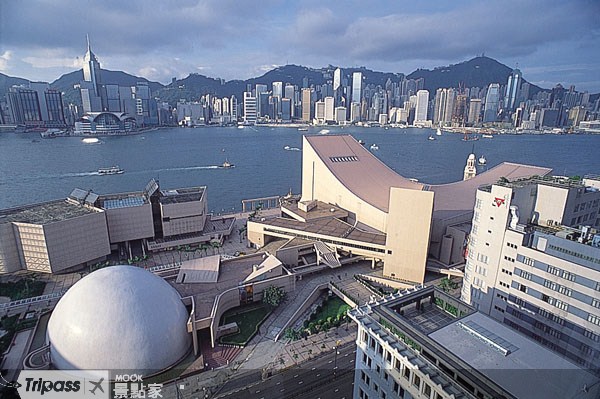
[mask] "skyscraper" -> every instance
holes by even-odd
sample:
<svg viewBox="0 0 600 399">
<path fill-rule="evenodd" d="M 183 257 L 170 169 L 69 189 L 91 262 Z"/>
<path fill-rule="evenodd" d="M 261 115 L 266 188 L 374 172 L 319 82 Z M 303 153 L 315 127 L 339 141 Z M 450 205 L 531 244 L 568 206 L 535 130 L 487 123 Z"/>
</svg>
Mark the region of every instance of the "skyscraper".
<svg viewBox="0 0 600 399">
<path fill-rule="evenodd" d="M 445 89 L 439 88 L 436 92 L 434 113 L 433 118 L 433 123 L 442 126 L 449 124 L 452 120 L 452 116 L 454 107 L 454 102 L 456 93 L 454 89 L 450 88 Z"/>
<path fill-rule="evenodd" d="M 508 79 L 508 82 L 506 88 L 506 94 L 504 98 L 504 108 L 510 111 L 514 110 L 518 96 L 521 83 L 521 77 L 522 75 L 520 70 L 514 69 Z"/>
<path fill-rule="evenodd" d="M 362 92 L 362 73 L 360 72 L 354 72 L 353 74 L 352 91 L 352 102 L 360 104 L 361 100 Z"/>
<path fill-rule="evenodd" d="M 99 112 L 103 110 L 101 98 L 101 88 L 100 65 L 95 55 L 91 50 L 89 36 L 86 36 L 87 42 L 87 50 L 84 56 L 83 70 L 84 80 L 80 84 L 80 90 L 82 98 L 82 103 L 84 112 Z"/>
<path fill-rule="evenodd" d="M 302 91 L 302 120 L 308 123 L 311 119 L 311 89 L 309 88 L 303 88 Z"/>
<path fill-rule="evenodd" d="M 283 82 L 273 82 L 272 84 L 273 88 L 272 93 L 273 97 L 277 97 L 280 100 L 283 96 Z"/>
<path fill-rule="evenodd" d="M 485 102 L 484 115 L 483 122 L 492 122 L 496 121 L 499 103 L 500 89 L 500 85 L 497 83 L 493 83 L 489 85 L 487 93 Z"/>
<path fill-rule="evenodd" d="M 244 112 L 244 122 L 248 124 L 255 124 L 257 119 L 257 110 L 256 97 L 252 96 L 252 92 L 244 92 L 243 102 Z"/>
<path fill-rule="evenodd" d="M 415 122 L 423 122 L 427 120 L 427 115 L 429 96 L 429 92 L 426 90 L 419 90 L 417 92 L 415 112 Z"/>
<path fill-rule="evenodd" d="M 475 125 L 479 123 L 479 118 L 481 111 L 481 99 L 474 98 L 470 100 L 469 110 L 467 123 L 473 125 Z"/>
</svg>

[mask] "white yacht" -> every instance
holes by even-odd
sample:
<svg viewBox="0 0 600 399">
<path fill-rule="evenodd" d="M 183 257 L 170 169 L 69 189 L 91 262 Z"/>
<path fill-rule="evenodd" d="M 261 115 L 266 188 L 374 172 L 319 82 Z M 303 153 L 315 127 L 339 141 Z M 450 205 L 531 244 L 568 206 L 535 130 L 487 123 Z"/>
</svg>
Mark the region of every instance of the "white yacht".
<svg viewBox="0 0 600 399">
<path fill-rule="evenodd" d="M 123 174 L 124 172 L 125 171 L 117 166 L 110 166 L 112 167 L 102 168 L 98 169 L 98 174 L 101 175 L 108 175 Z"/>
</svg>

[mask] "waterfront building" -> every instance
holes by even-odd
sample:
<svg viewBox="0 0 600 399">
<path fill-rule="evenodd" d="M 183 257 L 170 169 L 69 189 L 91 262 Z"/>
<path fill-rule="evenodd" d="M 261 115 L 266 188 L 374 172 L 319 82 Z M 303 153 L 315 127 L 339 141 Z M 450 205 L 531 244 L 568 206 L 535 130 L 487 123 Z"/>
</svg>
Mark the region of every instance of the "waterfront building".
<svg viewBox="0 0 600 399">
<path fill-rule="evenodd" d="M 415 118 L 414 123 L 426 122 L 427 120 L 428 109 L 429 103 L 429 92 L 426 90 L 419 90 L 416 95 L 415 114 Z"/>
<path fill-rule="evenodd" d="M 311 109 L 312 109 L 311 105 L 312 89 L 308 88 L 303 88 L 302 91 L 302 121 L 306 122 L 310 122 L 312 120 Z"/>
<path fill-rule="evenodd" d="M 292 118 L 292 102 L 293 101 L 288 98 L 283 98 L 281 101 L 281 121 L 286 122 L 290 122 Z"/>
<path fill-rule="evenodd" d="M 14 86 L 10 88 L 7 94 L 8 112 L 14 124 L 23 125 L 27 127 L 47 127 L 60 128 L 66 126 L 66 122 L 64 113 L 62 96 L 61 92 L 50 88 L 48 83 L 40 82 L 31 82 L 26 86 Z"/>
<path fill-rule="evenodd" d="M 339 106 L 335 108 L 335 115 L 334 119 L 337 124 L 344 124 L 347 119 L 347 115 L 346 117 L 347 112 L 346 107 L 340 106 Z"/>
<path fill-rule="evenodd" d="M 256 97 L 251 94 L 253 93 L 248 92 L 244 92 L 243 98 L 244 116 L 244 123 L 252 125 L 256 123 L 257 117 L 257 104 Z"/>
<path fill-rule="evenodd" d="M 362 73 L 360 72 L 354 72 L 353 74 L 352 87 L 352 97 L 351 101 L 354 103 L 358 103 L 360 104 L 362 100 Z"/>
<path fill-rule="evenodd" d="M 315 103 L 315 114 L 314 118 L 317 124 L 323 124 L 325 121 L 325 115 L 326 111 L 325 102 L 321 100 Z"/>
<path fill-rule="evenodd" d="M 508 79 L 505 96 L 504 97 L 504 109 L 508 111 L 513 111 L 518 104 L 519 94 L 521 85 L 522 77 L 521 71 L 518 69 L 514 69 Z"/>
<path fill-rule="evenodd" d="M 361 121 L 360 108 L 360 104 L 353 101 L 350 105 L 350 120 L 353 124 L 354 123 Z"/>
<path fill-rule="evenodd" d="M 290 109 L 291 107 L 290 116 L 291 114 L 290 121 L 292 116 L 293 117 L 297 115 L 294 114 L 295 102 L 295 88 L 294 86 L 290 84 L 286 84 L 284 90 L 284 98 L 289 99 L 290 103 Z"/>
<path fill-rule="evenodd" d="M 358 324 L 353 391 L 353 398 L 415 398 L 448 399 L 454 398 L 485 399 L 499 398 L 522 399 L 572 398 L 595 399 L 600 393 L 600 380 L 585 369 L 559 356 L 536 342 L 479 312 L 467 304 L 434 287 L 426 287 L 387 296 L 382 300 L 349 310 L 349 316 Z"/>
<path fill-rule="evenodd" d="M 325 114 L 324 116 L 325 122 L 332 122 L 335 120 L 334 109 L 334 97 L 326 97 L 324 98 L 325 110 Z"/>
<path fill-rule="evenodd" d="M 482 102 L 481 99 L 476 98 L 472 98 L 469 103 L 469 110 L 467 122 L 468 124 L 474 126 L 480 123 L 481 106 Z"/>
<path fill-rule="evenodd" d="M 532 178 L 510 182 L 500 182 L 480 187 L 477 191 L 461 298 L 486 314 L 529 336 L 544 345 L 599 375 L 600 371 L 600 303 L 598 294 L 600 290 L 600 178 L 577 180 L 562 177 Z"/>
<path fill-rule="evenodd" d="M 535 175 L 543 176 L 549 173 L 550 169 L 507 163 L 503 163 L 466 181 L 440 185 L 430 185 L 412 181 L 394 172 L 380 161 L 366 148 L 349 135 L 304 136 L 302 152 L 302 196 L 299 203 L 281 206 L 282 217 L 248 221 L 248 240 L 258 248 L 274 240 L 298 237 L 315 244 L 324 261 L 331 267 L 340 267 L 340 259 L 359 255 L 371 260 L 373 265 L 383 262 L 383 276 L 422 284 L 429 256 L 445 265 L 464 261 L 464 248 L 468 225 L 472 218 L 476 189 L 483 184 L 490 184 L 502 177 L 512 180 Z M 289 259 L 286 263 L 297 266 L 299 260 Z"/>
<path fill-rule="evenodd" d="M 88 112 L 75 122 L 74 132 L 83 135 L 116 135 L 129 133 L 135 130 L 137 126 L 136 119 L 133 117 L 127 114 L 119 112 Z"/>
<path fill-rule="evenodd" d="M 540 128 L 552 128 L 557 127 L 559 116 L 560 110 L 555 108 L 542 108 L 540 112 L 539 118 L 540 122 L 539 123 Z"/>
<path fill-rule="evenodd" d="M 67 199 L 9 209 L 0 211 L 0 274 L 24 270 L 52 273 L 71 271 L 99 262 L 113 251 L 132 258 L 132 247 L 145 251 L 158 251 L 177 246 L 206 242 L 215 239 L 220 241 L 231 234 L 234 218 L 212 218 L 207 211 L 206 187 L 160 190 L 158 183 L 152 179 L 143 191 L 119 194 L 98 195 L 90 191 L 75 189 Z"/>
<path fill-rule="evenodd" d="M 274 98 L 281 99 L 283 96 L 283 82 L 273 82 L 272 85 L 272 95 Z"/>
<path fill-rule="evenodd" d="M 451 88 L 445 89 L 440 88 L 436 90 L 435 102 L 433 120 L 433 124 L 440 126 L 444 126 L 449 125 L 452 120 L 452 116 L 454 107 L 454 103 L 456 95 L 455 90 Z"/>
<path fill-rule="evenodd" d="M 485 101 L 484 113 L 483 122 L 495 122 L 497 118 L 499 104 L 500 98 L 500 85 L 496 83 L 491 83 L 488 88 Z"/>
</svg>

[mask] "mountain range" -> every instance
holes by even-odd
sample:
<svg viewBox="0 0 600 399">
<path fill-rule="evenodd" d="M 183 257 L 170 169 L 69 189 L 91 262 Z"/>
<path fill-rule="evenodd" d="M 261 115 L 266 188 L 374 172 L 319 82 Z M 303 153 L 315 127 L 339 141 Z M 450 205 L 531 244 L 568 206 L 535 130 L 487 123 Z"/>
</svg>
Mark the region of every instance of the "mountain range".
<svg viewBox="0 0 600 399">
<path fill-rule="evenodd" d="M 139 82 L 147 82 L 154 96 L 174 106 L 178 100 L 183 99 L 190 101 L 197 100 L 206 93 L 220 97 L 227 97 L 234 95 L 241 101 L 242 95 L 248 85 L 267 84 L 277 81 L 288 83 L 302 87 L 303 79 L 307 78 L 310 85 L 322 85 L 333 79 L 334 65 L 318 69 L 295 65 L 286 65 L 272 69 L 261 76 L 244 80 L 236 80 L 226 81 L 193 73 L 182 79 L 176 80 L 167 85 L 155 82 L 120 71 L 101 70 L 101 82 L 128 86 L 132 86 Z M 424 78 L 424 88 L 433 96 L 438 88 L 455 87 L 486 87 L 491 83 L 505 84 L 513 69 L 489 57 L 481 56 L 461 63 L 431 69 L 418 69 L 405 77 L 409 79 Z M 81 69 L 63 75 L 49 85 L 53 88 L 62 91 L 65 103 L 81 104 L 81 98 L 74 86 L 84 79 Z M 384 86 L 388 79 L 397 83 L 405 74 L 379 72 L 362 67 L 360 68 L 342 68 L 351 83 L 351 74 L 357 70 L 363 73 L 364 85 L 374 84 Z M 28 83 L 26 79 L 0 74 L 0 98 L 4 96 L 10 86 Z M 531 83 L 529 95 L 533 95 L 543 89 Z"/>
</svg>

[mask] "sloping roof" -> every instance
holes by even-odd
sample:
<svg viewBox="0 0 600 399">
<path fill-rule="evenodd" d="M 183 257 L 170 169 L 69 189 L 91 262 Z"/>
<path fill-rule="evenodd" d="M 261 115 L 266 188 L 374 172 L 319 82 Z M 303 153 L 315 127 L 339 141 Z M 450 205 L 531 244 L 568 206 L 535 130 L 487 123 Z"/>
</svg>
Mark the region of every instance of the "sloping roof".
<svg viewBox="0 0 600 399">
<path fill-rule="evenodd" d="M 434 212 L 441 214 L 447 211 L 451 212 L 472 210 L 474 204 L 476 191 L 479 186 L 495 183 L 502 177 L 512 180 L 538 175 L 543 176 L 549 174 L 553 169 L 506 162 L 502 163 L 475 177 L 470 180 L 438 185 L 428 185 L 412 181 L 398 174 L 377 158 L 350 135 L 321 135 L 304 137 L 325 165 L 342 184 L 355 195 L 384 212 L 388 212 L 390 188 L 395 187 L 400 188 L 431 191 L 435 192 L 434 201 Z"/>
</svg>

